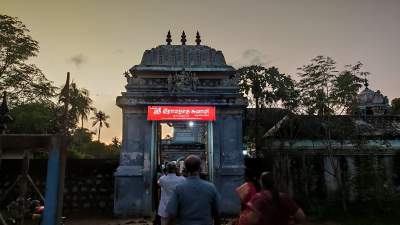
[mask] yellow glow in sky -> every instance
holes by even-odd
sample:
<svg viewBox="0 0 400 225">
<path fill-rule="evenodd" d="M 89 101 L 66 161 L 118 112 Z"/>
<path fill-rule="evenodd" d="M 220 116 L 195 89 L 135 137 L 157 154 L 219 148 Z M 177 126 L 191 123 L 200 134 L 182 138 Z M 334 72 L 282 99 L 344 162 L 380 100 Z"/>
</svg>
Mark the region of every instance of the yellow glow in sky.
<svg viewBox="0 0 400 225">
<path fill-rule="evenodd" d="M 400 60 L 400 1 L 396 0 L 304 0 L 300 1 L 282 0 L 251 0 L 247 1 L 235 0 L 201 1 L 155 0 L 128 0 L 110 1 L 92 0 L 46 1 L 0 0 L 0 13 L 18 17 L 31 29 L 32 37 L 40 43 L 40 51 L 39 56 L 31 60 L 41 68 L 49 79 L 59 86 L 64 83 L 67 71 L 71 72 L 72 79 L 81 87 L 87 88 L 91 93 L 96 108 L 104 111 L 111 116 L 109 129 L 102 129 L 102 140 L 109 142 L 114 135 L 120 137 L 122 133 L 122 112 L 115 104 L 115 99 L 124 89 L 126 81 L 122 73 L 134 65 L 139 64 L 144 51 L 164 43 L 166 32 L 171 29 L 173 44 L 179 44 L 181 31 L 186 30 L 188 44 L 194 43 L 195 33 L 198 29 L 202 37 L 202 43 L 223 51 L 227 62 L 237 67 L 254 63 L 277 66 L 282 72 L 290 74 L 296 79 L 296 68 L 309 62 L 311 58 L 321 54 L 333 57 L 339 65 L 363 62 L 367 71 L 371 72 L 370 85 L 371 89 L 379 89 L 391 99 L 400 96 L 398 89 L 400 82 L 398 65 Z M 92 129 L 88 122 L 85 127 Z"/>
</svg>

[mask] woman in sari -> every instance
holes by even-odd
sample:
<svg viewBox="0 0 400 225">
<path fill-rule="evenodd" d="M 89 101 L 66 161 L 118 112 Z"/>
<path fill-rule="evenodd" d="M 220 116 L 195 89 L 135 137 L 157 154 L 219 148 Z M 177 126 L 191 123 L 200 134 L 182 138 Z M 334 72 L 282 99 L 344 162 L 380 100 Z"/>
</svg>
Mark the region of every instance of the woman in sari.
<svg viewBox="0 0 400 225">
<path fill-rule="evenodd" d="M 247 208 L 243 215 L 242 222 L 246 225 L 290 225 L 303 222 L 305 220 L 305 216 L 303 210 L 296 204 L 294 200 L 287 195 L 288 194 L 278 192 L 274 185 L 273 177 L 271 173 L 267 172 L 263 172 L 260 178 L 260 181 L 262 189 L 260 192 L 253 196 L 251 200 L 247 204 Z"/>
<path fill-rule="evenodd" d="M 260 185 L 258 181 L 258 177 L 256 173 L 252 170 L 246 167 L 244 175 L 245 183 L 240 186 L 235 190 L 238 195 L 241 202 L 241 210 L 238 221 L 237 220 L 237 225 L 247 225 L 242 221 L 243 213 L 245 213 L 246 212 L 247 204 L 255 194 L 259 191 L 260 191 Z"/>
</svg>

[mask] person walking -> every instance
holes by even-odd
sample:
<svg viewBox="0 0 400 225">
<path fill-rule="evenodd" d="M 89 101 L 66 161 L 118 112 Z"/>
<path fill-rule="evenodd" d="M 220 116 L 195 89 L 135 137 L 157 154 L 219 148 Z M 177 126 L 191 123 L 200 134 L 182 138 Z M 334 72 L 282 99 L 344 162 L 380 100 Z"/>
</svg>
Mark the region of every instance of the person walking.
<svg viewBox="0 0 400 225">
<path fill-rule="evenodd" d="M 275 187 L 273 177 L 270 172 L 262 172 L 260 179 L 262 190 L 254 196 L 247 204 L 247 209 L 244 216 L 243 220 L 243 224 L 250 225 L 290 225 L 303 222 L 305 219 L 305 215 L 302 209 L 296 204 L 294 200 L 284 193 L 280 193 Z"/>
<path fill-rule="evenodd" d="M 239 216 L 237 220 L 236 225 L 246 225 L 243 219 L 245 215 L 247 207 L 247 203 L 251 200 L 253 196 L 257 194 L 260 190 L 260 185 L 258 180 L 259 176 L 253 169 L 247 168 L 246 168 L 244 173 L 244 177 L 245 183 L 240 186 L 237 188 L 235 190 L 239 197 L 241 204 L 241 210 Z"/>
<path fill-rule="evenodd" d="M 172 225 L 176 223 L 180 225 L 220 225 L 220 210 L 219 195 L 215 186 L 211 183 L 200 179 L 199 174 L 200 176 L 201 159 L 195 155 L 191 155 L 186 158 L 184 163 L 187 176 L 186 180 L 181 184 L 177 186 L 167 206 L 168 220 L 168 225 Z"/>
<path fill-rule="evenodd" d="M 161 225 L 166 225 L 167 221 L 168 215 L 166 211 L 166 207 L 177 185 L 181 184 L 185 179 L 184 177 L 176 175 L 176 163 L 174 162 L 169 162 L 166 166 L 166 172 L 167 174 L 160 177 L 158 181 L 158 183 L 161 188 L 161 196 L 158 209 L 158 214 L 160 217 Z"/>
</svg>

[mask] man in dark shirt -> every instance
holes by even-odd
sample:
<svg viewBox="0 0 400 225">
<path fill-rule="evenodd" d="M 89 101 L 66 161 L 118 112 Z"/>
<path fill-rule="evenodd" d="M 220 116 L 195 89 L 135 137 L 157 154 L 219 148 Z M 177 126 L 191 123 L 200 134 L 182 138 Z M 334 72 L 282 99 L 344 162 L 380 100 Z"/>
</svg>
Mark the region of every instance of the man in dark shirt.
<svg viewBox="0 0 400 225">
<path fill-rule="evenodd" d="M 190 155 L 185 159 L 185 167 L 188 176 L 184 182 L 177 186 L 167 206 L 166 212 L 168 213 L 168 219 L 169 217 L 168 225 L 172 225 L 176 222 L 181 225 L 213 225 L 220 225 L 219 195 L 214 185 L 199 178 L 201 160 L 198 156 Z"/>
</svg>

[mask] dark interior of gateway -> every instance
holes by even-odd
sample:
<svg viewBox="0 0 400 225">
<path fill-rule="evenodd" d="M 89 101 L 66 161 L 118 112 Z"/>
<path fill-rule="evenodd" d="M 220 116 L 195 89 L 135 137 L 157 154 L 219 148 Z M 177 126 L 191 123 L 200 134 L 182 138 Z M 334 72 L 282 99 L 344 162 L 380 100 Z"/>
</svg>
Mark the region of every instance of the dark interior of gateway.
<svg viewBox="0 0 400 225">
<path fill-rule="evenodd" d="M 209 169 L 210 165 L 209 154 L 212 150 L 209 143 L 209 122 L 205 121 L 165 121 L 159 122 L 153 121 L 153 123 L 157 123 L 155 144 L 156 154 L 157 174 L 154 180 L 153 193 L 153 210 L 157 210 L 160 197 L 160 189 L 156 182 L 162 174 L 165 172 L 166 164 L 173 161 L 176 162 L 178 175 L 185 176 L 184 159 L 188 156 L 193 154 L 199 156 L 202 161 L 200 178 L 207 180 L 211 180 Z"/>
<path fill-rule="evenodd" d="M 181 175 L 184 175 L 184 160 L 187 156 L 192 154 L 197 155 L 202 159 L 201 172 L 201 176 L 206 179 L 208 179 L 209 170 L 208 157 L 209 148 L 208 135 L 208 123 L 204 121 L 171 121 L 169 122 L 160 122 L 158 123 L 156 147 L 157 151 L 156 156 L 160 172 L 162 172 L 162 168 L 164 168 L 167 163 L 172 161 L 176 162 L 178 171 Z"/>
</svg>

